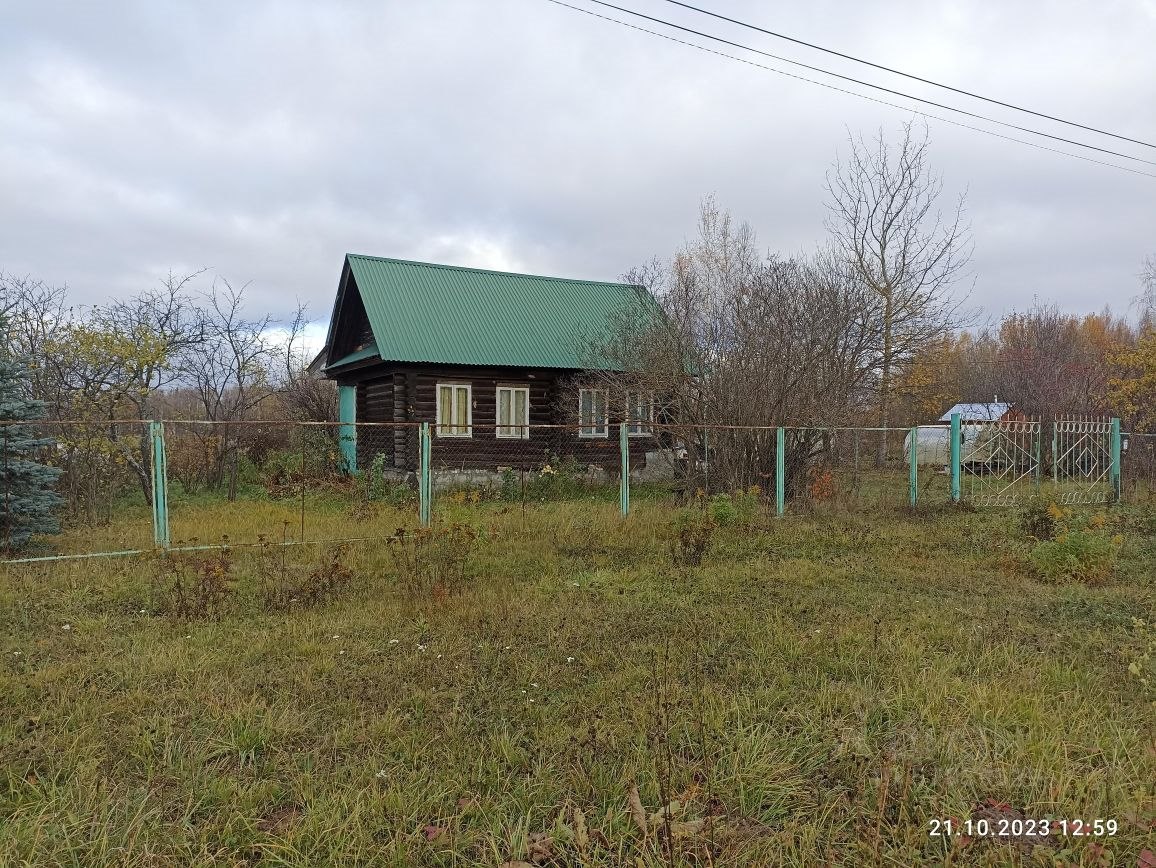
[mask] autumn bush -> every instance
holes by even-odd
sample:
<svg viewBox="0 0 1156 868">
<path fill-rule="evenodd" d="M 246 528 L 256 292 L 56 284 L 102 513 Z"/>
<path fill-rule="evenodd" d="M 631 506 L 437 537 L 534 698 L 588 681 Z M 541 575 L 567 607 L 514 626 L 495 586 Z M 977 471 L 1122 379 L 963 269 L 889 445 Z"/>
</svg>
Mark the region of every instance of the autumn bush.
<svg viewBox="0 0 1156 868">
<path fill-rule="evenodd" d="M 354 573 L 348 564 L 348 546 L 337 545 L 322 553 L 314 564 L 290 564 L 285 546 L 277 546 L 263 540 L 259 565 L 261 606 L 266 610 L 279 611 L 318 605 L 337 599 L 354 582 Z"/>
<path fill-rule="evenodd" d="M 471 577 L 470 562 L 478 537 L 477 531 L 468 525 L 456 523 L 440 527 L 411 529 L 399 528 L 386 540 L 401 586 L 410 597 L 441 599 L 461 592 L 467 585 Z"/>
<path fill-rule="evenodd" d="M 228 612 L 230 603 L 234 600 L 236 588 L 232 550 L 226 547 L 209 553 L 160 552 L 155 559 L 153 581 L 153 609 L 180 620 L 220 618 Z"/>
<path fill-rule="evenodd" d="M 1114 570 L 1124 539 L 1121 534 L 1113 532 L 1112 522 L 1103 511 L 1081 516 L 1070 508 L 1051 503 L 1041 510 L 1030 507 L 1022 526 L 1032 525 L 1036 533 L 1031 536 L 1038 541 L 1030 552 L 1029 561 L 1038 577 L 1051 582 L 1077 581 L 1092 585 L 1099 585 L 1108 581 Z"/>
<path fill-rule="evenodd" d="M 712 546 L 718 525 L 713 512 L 692 508 L 681 510 L 676 519 L 672 539 L 668 542 L 672 561 L 676 566 L 687 567 L 696 567 L 701 565 L 705 556 Z"/>
</svg>

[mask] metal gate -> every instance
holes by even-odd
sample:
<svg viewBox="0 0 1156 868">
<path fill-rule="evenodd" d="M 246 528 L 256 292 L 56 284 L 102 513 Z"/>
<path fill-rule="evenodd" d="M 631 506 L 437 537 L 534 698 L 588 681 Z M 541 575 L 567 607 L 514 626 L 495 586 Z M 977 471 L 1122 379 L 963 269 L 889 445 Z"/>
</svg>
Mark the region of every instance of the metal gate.
<svg viewBox="0 0 1156 868">
<path fill-rule="evenodd" d="M 990 423 L 962 425 L 960 433 L 960 471 L 965 481 L 964 488 L 966 498 L 978 506 L 1016 505 L 1037 491 L 1040 483 L 1041 422 L 1035 421 L 1003 421 Z"/>
<path fill-rule="evenodd" d="M 1052 481 L 1054 488 L 1053 496 L 1061 504 L 1095 504 L 1112 502 L 1115 498 L 1117 458 L 1114 462 L 1114 430 L 1118 430 L 1118 422 L 1106 419 L 1056 419 L 1053 428 L 1052 457 Z"/>
</svg>

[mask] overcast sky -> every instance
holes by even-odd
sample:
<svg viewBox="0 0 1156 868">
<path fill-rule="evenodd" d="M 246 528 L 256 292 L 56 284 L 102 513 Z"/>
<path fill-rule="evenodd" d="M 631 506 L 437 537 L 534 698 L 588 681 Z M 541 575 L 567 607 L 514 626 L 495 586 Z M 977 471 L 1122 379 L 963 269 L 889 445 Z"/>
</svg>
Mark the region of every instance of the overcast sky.
<svg viewBox="0 0 1156 868">
<path fill-rule="evenodd" d="M 678 45 L 538 0 L 373 0 L 369 2 L 53 2 L 49 0 L 0 0 L 0 270 L 69 285 L 76 301 L 90 304 L 146 286 L 162 274 L 206 267 L 234 282 L 249 282 L 254 311 L 284 314 L 299 297 L 326 318 L 345 251 L 566 276 L 612 279 L 653 255 L 668 255 L 692 233 L 698 200 L 706 193 L 754 226 L 764 248 L 789 254 L 822 243 L 824 175 L 852 132 L 895 131 L 910 114 Z M 700 0 L 716 11 L 984 94 L 1156 142 L 1156 0 L 1014 3 L 991 0 L 812 0 L 806 3 Z M 1156 254 L 1156 180 L 1064 157 L 931 120 L 932 156 L 950 195 L 965 190 L 975 234 L 973 299 L 994 315 L 1045 298 L 1073 311 L 1128 306 L 1144 256 Z M 625 5 L 785 55 L 1022 123 L 1156 160 L 1156 151 L 1008 113 L 679 10 L 663 0 L 618 0 Z"/>
</svg>

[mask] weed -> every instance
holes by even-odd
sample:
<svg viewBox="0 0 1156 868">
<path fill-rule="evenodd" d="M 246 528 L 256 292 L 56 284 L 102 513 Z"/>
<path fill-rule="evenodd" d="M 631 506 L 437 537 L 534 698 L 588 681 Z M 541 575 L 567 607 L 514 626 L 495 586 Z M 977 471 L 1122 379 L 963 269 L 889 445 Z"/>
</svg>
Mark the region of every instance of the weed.
<svg viewBox="0 0 1156 868">
<path fill-rule="evenodd" d="M 181 620 L 221 618 L 234 594 L 233 559 L 231 550 L 227 547 L 206 555 L 160 552 L 155 563 L 153 587 L 155 609 Z"/>
<path fill-rule="evenodd" d="M 712 514 L 696 509 L 687 509 L 680 513 L 675 526 L 675 536 L 670 542 L 671 557 L 675 565 L 686 567 L 696 567 L 701 565 L 703 560 L 713 543 L 715 532 L 718 526 Z"/>
<path fill-rule="evenodd" d="M 729 494 L 721 493 L 715 495 L 710 499 L 709 508 L 711 518 L 717 526 L 728 526 L 735 523 L 739 517 L 739 512 Z"/>
<path fill-rule="evenodd" d="M 347 564 L 348 546 L 338 545 L 321 554 L 319 561 L 306 572 L 298 566 L 287 564 L 287 550 L 285 546 L 273 546 L 265 542 L 262 546 L 258 569 L 261 581 L 260 598 L 264 609 L 276 611 L 319 605 L 337 598 L 353 583 L 354 573 Z"/>
<path fill-rule="evenodd" d="M 1037 500 L 1021 513 L 1021 528 L 1038 542 L 1029 554 L 1029 561 L 1038 577 L 1051 582 L 1078 581 L 1091 585 L 1100 585 L 1107 581 L 1114 569 L 1123 540 L 1122 535 L 1109 533 L 1115 521 L 1102 511 L 1086 515 L 1078 515 L 1069 507 L 1062 507 L 1052 502 L 1045 504 Z"/>
<path fill-rule="evenodd" d="M 1065 515 L 1065 511 L 1053 502 L 1033 497 L 1018 516 L 1018 523 L 1021 530 L 1025 535 L 1038 541 L 1046 541 L 1053 540 L 1057 534 Z"/>
<path fill-rule="evenodd" d="M 585 467 L 570 455 L 560 459 L 556 454 L 539 469 L 509 469 L 504 471 L 499 497 L 508 502 L 526 501 L 537 502 L 557 501 L 579 497 L 586 493 L 589 487 L 585 478 Z"/>
<path fill-rule="evenodd" d="M 417 493 L 413 486 L 400 482 L 391 482 L 386 476 L 386 463 L 384 454 L 377 453 L 364 472 L 358 475 L 361 484 L 359 488 L 363 504 L 383 504 L 396 509 L 409 509 L 417 503 Z"/>
<path fill-rule="evenodd" d="M 403 588 L 412 597 L 431 597 L 441 599 L 460 592 L 466 586 L 469 575 L 468 567 L 478 534 L 472 527 L 462 524 L 453 524 L 442 528 L 409 530 L 400 527 L 386 540 Z"/>
<path fill-rule="evenodd" d="M 1132 637 L 1124 652 L 1127 660 L 1129 674 L 1138 681 L 1144 694 L 1156 704 L 1156 624 L 1144 619 L 1132 618 Z"/>
<path fill-rule="evenodd" d="M 1055 539 L 1038 543 L 1031 552 L 1029 558 L 1037 574 L 1047 581 L 1078 581 L 1091 585 L 1099 585 L 1106 582 L 1114 569 L 1120 547 L 1123 541 L 1119 536 L 1111 537 L 1093 530 L 1065 530 L 1057 535 Z"/>
</svg>

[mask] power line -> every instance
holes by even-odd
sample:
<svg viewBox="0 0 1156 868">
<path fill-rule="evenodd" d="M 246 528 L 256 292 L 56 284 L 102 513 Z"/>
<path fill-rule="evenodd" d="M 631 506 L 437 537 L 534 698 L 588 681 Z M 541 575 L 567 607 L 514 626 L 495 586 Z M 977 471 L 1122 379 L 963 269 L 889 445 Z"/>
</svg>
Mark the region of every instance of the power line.
<svg viewBox="0 0 1156 868">
<path fill-rule="evenodd" d="M 1131 155 L 1000 120 L 879 85 L 799 61 L 788 58 L 659 18 L 601 0 L 588 0 L 588 2 L 723 44 L 855 84 L 863 86 L 986 122 L 1071 145 L 1084 148 L 1108 155 L 1156 166 L 1156 162 Z M 625 22 L 610 18 L 606 18 L 611 21 L 628 26 Z M 569 7 L 582 11 L 590 12 L 579 7 Z"/>
<path fill-rule="evenodd" d="M 906 112 L 913 112 L 922 116 L 1004 140 L 1142 176 L 1156 179 L 1156 174 L 1048 146 L 1007 135 L 924 111 L 863 94 L 753 61 L 639 26 L 558 0 L 546 0 L 551 3 L 577 12 L 704 52 L 747 65 Z M 980 115 L 974 115 L 984 120 L 993 120 Z M 1129 156 L 1128 159 L 1150 162 Z"/>
<path fill-rule="evenodd" d="M 1047 114 L 922 77 L 793 37 L 736 19 L 677 0 L 665 0 L 671 4 L 749 29 L 832 55 L 923 83 L 996 105 L 1106 136 L 1151 148 L 1156 148 L 1156 144 Z"/>
</svg>

